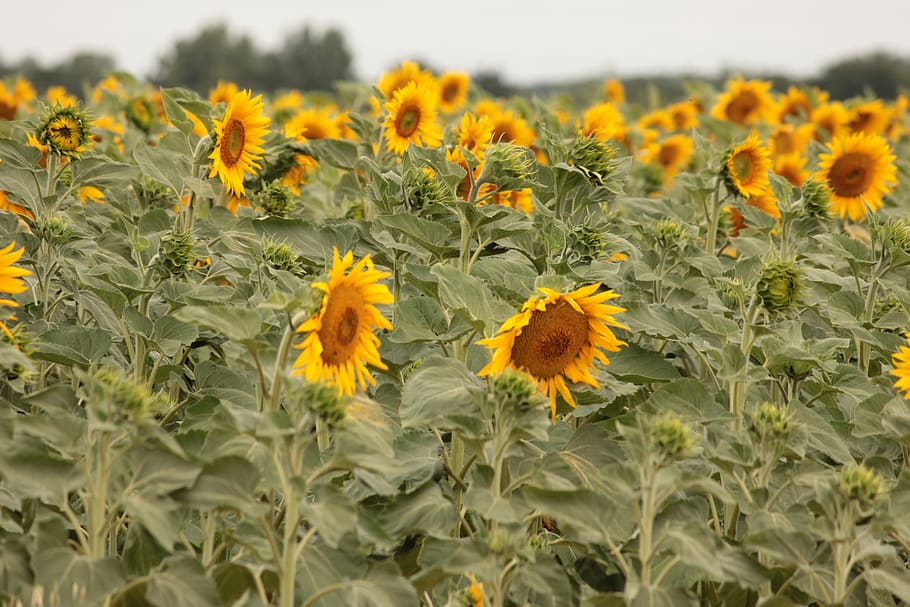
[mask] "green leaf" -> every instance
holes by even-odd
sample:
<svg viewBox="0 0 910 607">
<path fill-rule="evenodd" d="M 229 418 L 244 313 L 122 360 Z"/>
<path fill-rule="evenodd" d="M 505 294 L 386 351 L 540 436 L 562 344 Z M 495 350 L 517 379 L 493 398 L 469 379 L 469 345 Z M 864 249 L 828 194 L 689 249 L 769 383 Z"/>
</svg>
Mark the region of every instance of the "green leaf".
<svg viewBox="0 0 910 607">
<path fill-rule="evenodd" d="M 111 337 L 109 332 L 99 328 L 91 328 L 79 326 L 69 326 L 58 329 L 54 329 L 43 334 L 38 342 L 34 344 L 33 358 L 55 362 L 69 366 L 85 367 L 98 362 L 110 351 Z"/>
<path fill-rule="evenodd" d="M 159 146 L 155 147 L 139 144 L 133 149 L 133 156 L 143 173 L 169 187 L 177 197 L 182 196 L 184 183 L 183 177 L 192 173 L 190 158 Z"/>
<path fill-rule="evenodd" d="M 173 314 L 174 318 L 185 323 L 194 324 L 218 331 L 230 339 L 242 342 L 251 342 L 256 340 L 262 332 L 263 324 L 257 310 L 233 305 L 214 304 L 205 306 L 199 305 L 189 305 L 182 308 Z"/>
<path fill-rule="evenodd" d="M 443 537 L 447 536 L 458 520 L 458 515 L 453 502 L 443 496 L 439 486 L 432 482 L 426 484 L 417 491 L 407 495 L 400 496 L 385 508 L 380 514 L 380 522 L 388 534 L 393 537 L 401 537 L 417 533 Z"/>
<path fill-rule="evenodd" d="M 451 234 L 451 230 L 439 222 L 422 219 L 409 213 L 398 213 L 389 215 L 380 215 L 376 217 L 376 222 L 392 232 L 398 239 L 402 235 L 406 236 L 425 249 L 438 257 L 442 257 L 446 251 L 453 248 L 447 243 Z"/>
<path fill-rule="evenodd" d="M 409 376 L 403 388 L 399 413 L 402 426 L 406 428 L 432 426 L 440 428 L 450 428 L 457 424 L 452 416 L 473 415 L 477 411 L 486 389 L 475 375 L 460 361 L 449 358 L 430 358 Z"/>
<path fill-rule="evenodd" d="M 303 506 L 303 514 L 307 519 L 317 530 L 321 538 L 332 548 L 338 548 L 345 535 L 355 530 L 358 522 L 358 513 L 357 504 L 337 488 L 326 484 L 321 484 L 312 489 L 313 499 L 308 499 Z"/>
<path fill-rule="evenodd" d="M 610 363 L 607 369 L 613 375 L 625 381 L 641 384 L 646 383 L 671 381 L 680 377 L 678 369 L 668 362 L 664 356 L 651 350 L 646 350 L 633 343 L 610 355 Z"/>
<path fill-rule="evenodd" d="M 130 516 L 132 521 L 139 523 L 155 540 L 159 545 L 168 550 L 172 550 L 179 538 L 181 523 L 177 506 L 172 500 L 148 494 L 133 493 L 124 497 L 124 509 Z"/>
<path fill-rule="evenodd" d="M 15 445 L 8 446 L 0 455 L 2 466 L 0 474 L 4 479 L 4 483 L 22 496 L 38 498 L 53 503 L 63 500 L 68 493 L 81 485 L 83 481 L 76 463 L 61 458 L 50 450 L 32 442 L 19 440 Z"/>
<path fill-rule="evenodd" d="M 350 141 L 337 139 L 317 139 L 306 142 L 305 146 L 318 161 L 341 169 L 352 170 L 356 167 L 360 155 L 357 144 Z"/>
<path fill-rule="evenodd" d="M 180 500 L 200 510 L 214 510 L 225 509 L 248 513 L 255 504 L 254 492 L 261 475 L 259 469 L 247 459 L 237 456 L 225 456 L 205 465 L 191 488 L 177 495 Z"/>
<path fill-rule="evenodd" d="M 47 595 L 54 593 L 67 599 L 66 604 L 75 607 L 86 607 L 103 604 L 105 597 L 109 596 L 125 582 L 121 563 L 113 557 L 97 560 L 93 560 L 77 555 L 70 549 L 60 547 L 41 552 L 36 555 L 32 564 L 36 574 L 35 585 L 43 587 Z M 79 587 L 79 592 L 73 593 L 74 587 Z M 75 596 L 85 596 L 77 600 Z"/>
<path fill-rule="evenodd" d="M 602 544 L 606 538 L 616 540 L 615 528 L 615 514 L 610 504 L 606 502 L 602 496 L 595 492 L 587 489 L 569 490 L 555 490 L 532 487 L 525 487 L 520 491 L 527 504 L 541 513 L 556 519 L 560 530 L 565 537 L 581 542 Z"/>
<path fill-rule="evenodd" d="M 159 348 L 161 352 L 167 356 L 174 356 L 181 346 L 191 344 L 198 336 L 198 330 L 196 326 L 187 322 L 183 322 L 171 316 L 162 316 L 154 324 L 152 338 Z"/>
<path fill-rule="evenodd" d="M 182 555 L 175 555 L 165 560 L 160 567 L 149 576 L 145 598 L 155 607 L 220 607 L 221 603 L 212 579 L 206 576 L 204 571 L 197 559 Z"/>
<path fill-rule="evenodd" d="M 483 335 L 491 335 L 495 327 L 513 312 L 512 308 L 496 300 L 485 283 L 478 278 L 465 274 L 453 266 L 445 264 L 434 264 L 429 272 L 438 279 L 438 293 L 441 303 Z"/>
</svg>

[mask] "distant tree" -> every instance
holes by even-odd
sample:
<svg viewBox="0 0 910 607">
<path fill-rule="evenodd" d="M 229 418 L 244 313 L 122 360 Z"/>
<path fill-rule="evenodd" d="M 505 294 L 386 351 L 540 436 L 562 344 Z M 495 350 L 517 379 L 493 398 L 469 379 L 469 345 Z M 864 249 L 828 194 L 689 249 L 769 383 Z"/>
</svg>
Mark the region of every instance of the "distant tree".
<svg viewBox="0 0 910 607">
<path fill-rule="evenodd" d="M 835 63 L 825 68 L 816 83 L 822 88 L 830 92 L 831 96 L 836 99 L 844 99 L 869 93 L 887 99 L 894 98 L 898 93 L 899 87 L 910 85 L 910 59 L 878 51 L 877 53 L 850 58 Z"/>
<path fill-rule="evenodd" d="M 496 97 L 509 97 L 515 94 L 518 89 L 504 82 L 501 75 L 497 72 L 491 71 L 483 71 L 473 75 L 471 79 L 473 84 L 490 95 Z"/>
<path fill-rule="evenodd" d="M 164 86 L 184 86 L 204 93 L 215 86 L 219 80 L 231 80 L 246 88 L 261 90 L 269 79 L 263 56 L 248 36 L 233 36 L 223 22 L 205 27 L 194 37 L 177 41 L 173 49 L 160 58 L 156 70 L 151 76 L 152 81 Z"/>
<path fill-rule="evenodd" d="M 338 29 L 330 29 L 321 35 L 313 31 L 308 25 L 286 37 L 283 44 L 270 58 L 276 69 L 269 84 L 269 89 L 294 88 L 302 90 L 312 90 L 331 91 L 335 81 L 352 79 L 351 63 L 352 56 L 345 43 L 343 34 Z"/>
<path fill-rule="evenodd" d="M 25 57 L 17 63 L 0 65 L 0 75 L 20 74 L 27 78 L 40 93 L 48 87 L 57 85 L 64 86 L 68 91 L 80 95 L 116 68 L 116 63 L 110 55 L 90 52 L 80 52 L 57 64 L 45 67 L 32 57 Z"/>
</svg>

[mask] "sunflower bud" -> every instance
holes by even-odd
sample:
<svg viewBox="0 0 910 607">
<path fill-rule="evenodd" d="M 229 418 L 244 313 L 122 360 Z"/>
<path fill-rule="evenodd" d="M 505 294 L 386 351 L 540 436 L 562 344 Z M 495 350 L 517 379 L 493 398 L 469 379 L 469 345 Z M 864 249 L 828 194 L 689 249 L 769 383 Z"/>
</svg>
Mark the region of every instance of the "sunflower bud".
<svg viewBox="0 0 910 607">
<path fill-rule="evenodd" d="M 605 230 L 597 226 L 592 226 L 588 224 L 582 224 L 574 227 L 572 231 L 575 241 L 574 247 L 583 259 L 594 261 L 600 259 L 606 255 L 610 245 L 607 239 Z"/>
<path fill-rule="evenodd" d="M 177 203 L 177 198 L 168 187 L 153 179 L 143 175 L 141 178 L 132 182 L 132 187 L 141 207 L 146 208 L 171 207 Z"/>
<path fill-rule="evenodd" d="M 284 242 L 275 242 L 270 240 L 263 243 L 262 254 L 262 262 L 272 268 L 278 270 L 284 270 L 296 274 L 300 274 L 304 273 L 302 264 L 299 258 L 288 244 Z"/>
<path fill-rule="evenodd" d="M 641 181 L 643 194 L 648 195 L 656 193 L 662 190 L 665 182 L 665 175 L 663 167 L 655 163 L 637 163 L 633 170 L 633 174 Z"/>
<path fill-rule="evenodd" d="M 47 146 L 49 150 L 63 156 L 77 158 L 92 144 L 89 119 L 86 113 L 77 106 L 69 106 L 65 107 L 55 106 L 45 113 L 38 126 L 36 132 L 39 143 Z"/>
<path fill-rule="evenodd" d="M 606 141 L 594 136 L 578 136 L 572 143 L 568 163 L 582 171 L 593 185 L 604 185 L 607 178 L 613 171 L 615 167 L 614 163 L 615 149 Z"/>
<path fill-rule="evenodd" d="M 765 401 L 764 403 L 754 410 L 751 417 L 752 425 L 752 429 L 762 438 L 769 437 L 767 438 L 782 439 L 789 435 L 792 429 L 792 416 L 787 412 L 785 408 Z"/>
<path fill-rule="evenodd" d="M 884 247 L 890 252 L 892 256 L 904 254 L 904 256 L 910 254 L 910 221 L 906 218 L 895 219 L 890 218 L 878 228 L 878 237 Z"/>
<path fill-rule="evenodd" d="M 665 248 L 675 246 L 685 239 L 686 235 L 686 229 L 678 220 L 669 217 L 665 217 L 659 220 L 654 230 L 655 238 L 660 245 Z"/>
<path fill-rule="evenodd" d="M 148 134 L 152 124 L 154 114 L 149 100 L 144 97 L 134 97 L 127 102 L 125 112 L 128 119 L 134 126 Z"/>
<path fill-rule="evenodd" d="M 135 422 L 145 418 L 154 410 L 157 399 L 149 393 L 145 386 L 134 381 L 118 369 L 102 368 L 95 373 L 88 382 L 93 395 L 89 399 L 89 405 L 97 416 L 104 421 L 110 421 L 127 420 Z"/>
<path fill-rule="evenodd" d="M 694 441 L 694 437 L 690 426 L 683 423 L 675 414 L 667 413 L 655 419 L 650 429 L 650 436 L 651 442 L 657 449 L 662 459 L 670 460 L 677 459 L 684 459 L 688 456 Z"/>
<path fill-rule="evenodd" d="M 829 215 L 831 208 L 831 191 L 826 183 L 814 181 L 811 177 L 803 183 L 801 190 L 802 204 L 802 209 L 805 215 L 816 220 L 825 220 Z"/>
<path fill-rule="evenodd" d="M 320 382 L 303 382 L 298 391 L 298 397 L 303 406 L 314 414 L 326 424 L 330 429 L 340 427 L 345 420 L 349 399 L 341 395 L 336 387 Z"/>
<path fill-rule="evenodd" d="M 506 368 L 501 372 L 490 377 L 488 381 L 490 400 L 502 410 L 508 410 L 525 411 L 542 402 L 539 390 L 534 381 L 523 372 L 510 368 Z"/>
<path fill-rule="evenodd" d="M 756 288 L 757 293 L 766 309 L 772 313 L 782 313 L 792 308 L 799 299 L 801 288 L 801 277 L 799 271 L 792 262 L 775 260 L 766 264 L 762 269 L 760 278 Z"/>
<path fill-rule="evenodd" d="M 173 229 L 171 233 L 162 238 L 160 249 L 160 264 L 165 274 L 178 278 L 186 275 L 193 270 L 197 258 L 196 249 L 197 242 L 195 236 L 192 232 L 179 232 Z"/>
<path fill-rule="evenodd" d="M 296 202 L 290 189 L 276 180 L 267 186 L 257 194 L 256 199 L 257 205 L 262 208 L 265 214 L 269 216 L 282 217 L 287 217 L 296 206 Z"/>
<path fill-rule="evenodd" d="M 484 174 L 489 182 L 496 183 L 515 181 L 524 181 L 530 179 L 536 171 L 534 167 L 535 160 L 532 152 L 526 148 L 521 147 L 505 142 L 500 142 L 490 146 L 486 151 L 485 155 Z"/>
<path fill-rule="evenodd" d="M 71 228 L 64 218 L 58 215 L 52 215 L 39 218 L 36 222 L 35 231 L 42 239 L 51 244 L 59 246 L 69 241 L 73 235 Z"/>
<path fill-rule="evenodd" d="M 434 204 L 452 199 L 453 195 L 442 179 L 437 179 L 431 170 L 423 168 L 407 170 L 403 176 L 403 185 L 408 201 L 412 208 L 422 208 L 427 205 Z"/>
<path fill-rule="evenodd" d="M 877 473 L 861 464 L 849 464 L 843 468 L 837 478 L 837 489 L 847 500 L 855 502 L 862 508 L 867 508 L 875 502 L 881 489 L 882 477 Z"/>
</svg>

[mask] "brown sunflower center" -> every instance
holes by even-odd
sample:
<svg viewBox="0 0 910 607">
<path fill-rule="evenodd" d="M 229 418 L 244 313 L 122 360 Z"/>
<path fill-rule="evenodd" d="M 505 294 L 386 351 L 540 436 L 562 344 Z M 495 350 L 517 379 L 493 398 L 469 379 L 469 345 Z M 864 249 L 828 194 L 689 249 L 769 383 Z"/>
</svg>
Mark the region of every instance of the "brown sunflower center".
<svg viewBox="0 0 910 607">
<path fill-rule="evenodd" d="M 232 119 L 225 124 L 220 145 L 220 157 L 222 162 L 228 167 L 232 167 L 238 163 L 243 153 L 245 142 L 245 126 L 240 120 Z"/>
<path fill-rule="evenodd" d="M 848 128 L 853 132 L 863 132 L 870 128 L 874 118 L 874 114 L 870 112 L 861 110 L 856 112 L 853 118 L 848 122 Z"/>
<path fill-rule="evenodd" d="M 326 365 L 338 365 L 347 362 L 356 350 L 359 342 L 356 338 L 361 324 L 361 313 L 364 307 L 364 301 L 356 287 L 342 284 L 332 289 L 318 334 L 320 341 L 323 346 L 322 359 Z"/>
<path fill-rule="evenodd" d="M 419 107 L 415 105 L 408 105 L 402 107 L 395 121 L 395 129 L 397 134 L 402 137 L 407 138 L 411 136 L 417 129 L 420 123 L 421 116 L 421 112 Z"/>
<path fill-rule="evenodd" d="M 0 99 L 0 119 L 7 120 L 14 120 L 18 106 L 18 102 L 12 99 Z"/>
<path fill-rule="evenodd" d="M 759 101 L 756 95 L 751 91 L 744 91 L 732 99 L 727 106 L 726 110 L 726 114 L 729 120 L 740 125 L 745 124 L 751 117 L 759 105 Z"/>
<path fill-rule="evenodd" d="M 831 187 L 836 195 L 844 197 L 857 197 L 865 193 L 869 187 L 872 175 L 869 165 L 869 159 L 866 155 L 858 153 L 847 153 L 835 161 L 829 172 L 828 179 Z"/>
<path fill-rule="evenodd" d="M 450 103 L 454 102 L 458 95 L 459 91 L 459 87 L 457 83 L 453 82 L 447 84 L 442 90 L 441 96 L 442 100 L 446 103 Z"/>
<path fill-rule="evenodd" d="M 754 166 L 751 158 L 748 154 L 742 153 L 734 155 L 733 162 L 733 169 L 736 179 L 745 184 L 751 182 Z"/>
<path fill-rule="evenodd" d="M 81 132 L 80 124 L 74 119 L 65 116 L 53 119 L 49 125 L 48 130 L 50 138 L 58 148 L 66 150 L 72 151 L 78 148 Z"/>
<path fill-rule="evenodd" d="M 525 369 L 534 377 L 545 379 L 562 373 L 574 359 L 588 338 L 589 327 L 585 315 L 577 311 L 567 301 L 559 300 L 548 306 L 545 310 L 533 312 L 529 323 L 515 339 L 512 352 L 512 361 L 515 366 Z"/>
<path fill-rule="evenodd" d="M 658 163 L 662 166 L 666 168 L 674 166 L 680 157 L 680 150 L 674 145 L 665 144 L 661 146 L 657 156 Z"/>
<path fill-rule="evenodd" d="M 781 155 L 793 153 L 797 151 L 794 139 L 793 134 L 787 131 L 779 131 L 773 135 L 774 147 L 775 153 Z"/>
</svg>

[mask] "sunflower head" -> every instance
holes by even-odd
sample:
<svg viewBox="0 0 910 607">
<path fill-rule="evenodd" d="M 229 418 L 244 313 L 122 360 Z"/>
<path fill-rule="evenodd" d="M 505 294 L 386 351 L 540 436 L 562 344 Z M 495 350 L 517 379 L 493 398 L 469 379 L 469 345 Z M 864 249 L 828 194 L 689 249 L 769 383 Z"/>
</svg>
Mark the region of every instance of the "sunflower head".
<svg viewBox="0 0 910 607">
<path fill-rule="evenodd" d="M 55 105 L 46 111 L 38 126 L 36 133 L 38 142 L 62 157 L 77 158 L 91 146 L 93 141 L 90 130 L 90 121 L 88 115 L 76 104 L 68 106 Z"/>
<path fill-rule="evenodd" d="M 51 244 L 59 246 L 68 242 L 74 237 L 73 231 L 70 225 L 67 221 L 64 216 L 56 214 L 48 214 L 38 219 L 35 223 L 35 233 L 41 237 L 41 239 Z"/>
<path fill-rule="evenodd" d="M 536 171 L 535 155 L 528 149 L 504 142 L 499 142 L 490 146 L 486 152 L 482 180 L 499 185 L 501 189 L 513 189 L 532 181 Z"/>
<path fill-rule="evenodd" d="M 339 393 L 336 387 L 327 383 L 319 381 L 314 382 L 302 381 L 296 388 L 291 390 L 290 399 L 300 404 L 318 418 L 324 422 L 329 429 L 334 429 L 342 426 L 346 418 L 350 398 Z"/>
<path fill-rule="evenodd" d="M 293 211 L 296 206 L 296 200 L 292 194 L 290 188 L 279 181 L 273 181 L 256 194 L 254 198 L 255 203 L 262 209 L 265 215 L 277 217 L 287 217 Z"/>
<path fill-rule="evenodd" d="M 540 403 L 540 394 L 533 379 L 525 373 L 513 368 L 507 368 L 502 371 L 488 378 L 488 397 L 493 404 L 503 410 L 508 409 L 518 412 L 528 411 Z"/>
<path fill-rule="evenodd" d="M 451 113 L 456 111 L 466 104 L 467 96 L 470 83 L 470 79 L 467 73 L 459 71 L 452 71 L 444 73 L 440 76 L 438 81 L 439 101 L 439 108 L 446 113 Z"/>
<path fill-rule="evenodd" d="M 801 190 L 802 205 L 803 213 L 807 216 L 819 220 L 824 220 L 829 216 L 831 209 L 831 191 L 827 183 L 819 181 L 809 176 L 803 183 Z"/>
<path fill-rule="evenodd" d="M 244 90 L 234 95 L 227 106 L 223 119 L 214 121 L 215 138 L 216 144 L 209 158 L 213 161 L 209 177 L 218 176 L 230 194 L 244 195 L 245 191 L 243 182 L 245 173 L 252 173 L 261 167 L 258 163 L 264 150 L 261 146 L 268 131 L 269 118 L 263 115 L 263 104 L 261 95 L 252 98 L 250 91 Z"/>
<path fill-rule="evenodd" d="M 452 191 L 444 181 L 436 176 L 432 169 L 422 168 L 409 168 L 402 176 L 402 183 L 408 202 L 412 208 L 421 208 L 425 206 L 451 200 L 453 196 Z"/>
<path fill-rule="evenodd" d="M 688 238 L 688 234 L 684 225 L 676 219 L 671 217 L 663 217 L 657 223 L 654 229 L 655 241 L 664 248 L 671 248 L 677 246 Z"/>
<path fill-rule="evenodd" d="M 896 389 L 903 393 L 905 398 L 910 398 L 910 346 L 910 333 L 905 333 L 905 337 L 908 340 L 907 345 L 901 345 L 898 352 L 893 354 L 891 360 L 893 368 L 889 373 L 897 377 L 894 385 Z"/>
<path fill-rule="evenodd" d="M 790 433 L 793 427 L 792 422 L 792 416 L 784 406 L 776 405 L 769 402 L 764 402 L 752 412 L 751 419 L 751 425 L 754 432 L 763 438 L 782 439 L 786 438 Z"/>
<path fill-rule="evenodd" d="M 442 142 L 442 130 L 437 121 L 436 91 L 431 87 L 411 82 L 402 88 L 396 90 L 392 98 L 384 105 L 387 115 L 383 123 L 387 149 L 401 156 L 411 143 L 434 147 Z"/>
<path fill-rule="evenodd" d="M 183 277 L 194 270 L 197 257 L 198 240 L 193 232 L 181 231 L 175 228 L 168 234 L 162 238 L 160 248 L 159 261 L 163 274 L 177 278 Z"/>
<path fill-rule="evenodd" d="M 577 167 L 593 185 L 605 185 L 607 179 L 614 171 L 616 167 L 615 159 L 616 151 L 612 144 L 593 136 L 577 135 L 572 142 L 569 152 L 568 164 Z"/>
<path fill-rule="evenodd" d="M 621 104 L 625 102 L 626 98 L 624 86 L 622 82 L 616 79 L 607 79 L 603 85 L 603 93 L 604 101 L 616 104 Z"/>
<path fill-rule="evenodd" d="M 743 142 L 733 146 L 726 152 L 723 163 L 722 174 L 726 184 L 731 191 L 746 198 L 763 193 L 770 188 L 768 173 L 771 168 L 770 154 L 762 144 L 757 134 L 753 133 Z"/>
<path fill-rule="evenodd" d="M 146 97 L 138 96 L 130 99 L 126 105 L 126 116 L 131 123 L 142 131 L 146 133 L 150 132 L 154 117 L 154 110 L 150 102 Z"/>
<path fill-rule="evenodd" d="M 555 422 L 557 393 L 573 408 L 576 404 L 565 380 L 600 387 L 592 373 L 595 359 L 605 364 L 610 363 L 603 350 L 617 352 L 625 343 L 616 337 L 611 327 L 627 328 L 612 316 L 625 309 L 605 303 L 619 296 L 611 290 L 600 291 L 600 282 L 566 294 L 541 287 L 542 297 L 529 299 L 518 313 L 504 323 L 495 337 L 480 340 L 478 343 L 494 350 L 491 360 L 478 374 L 484 376 L 500 373 L 507 368 L 523 370 L 535 380 L 541 390 L 550 400 L 552 418 Z"/>
<path fill-rule="evenodd" d="M 774 104 L 770 94 L 771 82 L 767 81 L 755 80 L 745 81 L 741 77 L 728 82 L 726 91 L 719 98 L 711 113 L 714 118 L 731 122 L 741 126 L 748 126 L 768 117 L 773 108 Z"/>
<path fill-rule="evenodd" d="M 849 136 L 836 138 L 828 144 L 829 151 L 819 155 L 819 165 L 815 178 L 819 181 L 827 183 L 831 190 L 832 212 L 839 214 L 841 218 L 847 216 L 855 222 L 866 216 L 867 209 L 874 211 L 881 207 L 884 196 L 892 191 L 897 178 L 896 158 L 886 140 L 882 136 L 858 133 Z"/>
<path fill-rule="evenodd" d="M 674 413 L 665 413 L 650 421 L 649 434 L 650 442 L 654 447 L 660 460 L 664 462 L 675 460 L 684 459 L 690 455 L 695 439 L 691 426 L 685 423 Z"/>
<path fill-rule="evenodd" d="M 139 422 L 147 418 L 157 406 L 159 399 L 149 393 L 144 384 L 135 382 L 118 369 L 102 368 L 87 378 L 86 385 L 92 395 L 88 400 L 91 412 L 101 421 L 108 421 L 115 422 L 122 421 Z"/>
<path fill-rule="evenodd" d="M 287 271 L 296 274 L 301 274 L 304 272 L 303 265 L 300 258 L 287 242 L 279 242 L 268 240 L 263 243 L 262 252 L 262 262 L 266 265 L 274 269 Z"/>
<path fill-rule="evenodd" d="M 851 463 L 843 467 L 836 479 L 836 487 L 841 496 L 849 502 L 853 502 L 864 510 L 870 508 L 878 499 L 882 490 L 883 480 L 878 473 L 862 464 Z"/>
<path fill-rule="evenodd" d="M 317 311 L 298 327 L 297 332 L 305 334 L 303 342 L 296 347 L 302 351 L 294 365 L 294 374 L 304 376 L 309 382 L 324 381 L 335 386 L 340 393 L 354 395 L 358 382 L 362 390 L 375 381 L 367 368 L 367 364 L 382 369 L 388 369 L 378 354 L 379 338 L 372 332 L 378 328 L 391 330 L 392 326 L 375 306 L 393 303 L 393 296 L 386 286 L 378 282 L 391 274 L 375 270 L 369 254 L 355 264 L 351 250 L 341 258 L 336 248 L 333 253 L 333 265 L 327 281 L 313 283 L 313 288 L 323 292 L 322 302 Z"/>
<path fill-rule="evenodd" d="M 801 274 L 797 267 L 791 261 L 773 260 L 766 263 L 762 268 L 759 280 L 756 287 L 756 292 L 765 308 L 772 313 L 782 313 L 792 308 L 798 301 L 801 293 L 802 285 Z"/>
</svg>

